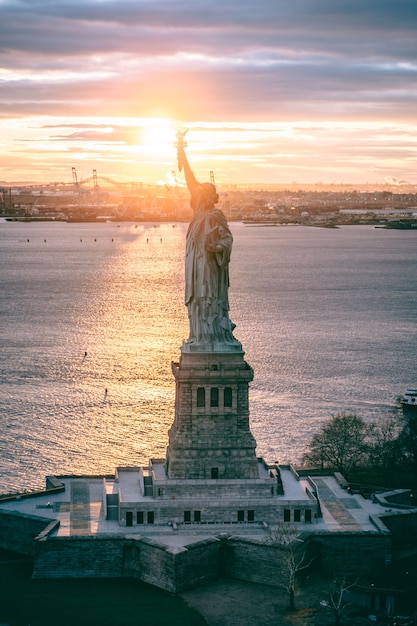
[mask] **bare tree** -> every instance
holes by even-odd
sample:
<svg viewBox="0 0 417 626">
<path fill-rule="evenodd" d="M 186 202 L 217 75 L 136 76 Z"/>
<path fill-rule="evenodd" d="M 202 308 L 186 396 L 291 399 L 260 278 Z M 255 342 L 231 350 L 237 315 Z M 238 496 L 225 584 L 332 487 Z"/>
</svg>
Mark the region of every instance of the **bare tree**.
<svg viewBox="0 0 417 626">
<path fill-rule="evenodd" d="M 308 568 L 311 563 L 307 558 L 305 550 L 302 545 L 304 542 L 300 537 L 300 532 L 296 527 L 289 523 L 285 522 L 278 522 L 275 526 L 268 528 L 268 533 L 266 539 L 266 543 L 274 548 L 279 556 L 279 560 L 283 567 L 283 581 L 280 586 L 286 590 L 289 596 L 289 608 L 291 611 L 295 610 L 295 596 L 298 590 L 297 581 L 299 572 Z"/>
<path fill-rule="evenodd" d="M 415 480 L 417 477 L 417 416 L 413 413 L 404 413 L 403 426 L 398 439 L 401 452 L 404 460 L 409 463 L 414 473 Z"/>
<path fill-rule="evenodd" d="M 341 413 L 334 416 L 322 426 L 321 432 L 313 436 L 308 452 L 304 456 L 304 460 L 315 464 L 323 468 L 325 466 L 335 468 L 340 472 L 347 475 L 359 462 L 365 458 L 368 450 L 368 437 L 370 433 L 369 427 L 362 418 L 354 414 Z"/>
<path fill-rule="evenodd" d="M 369 450 L 369 459 L 371 464 L 379 467 L 382 469 L 386 482 L 391 471 L 398 462 L 401 453 L 399 437 L 400 425 L 398 419 L 392 417 L 373 424 L 370 431 L 371 435 L 371 442 Z"/>
<path fill-rule="evenodd" d="M 353 587 L 356 583 L 347 581 L 346 575 L 338 577 L 333 581 L 334 589 L 326 595 L 330 598 L 321 604 L 331 610 L 335 619 L 335 626 L 340 626 L 342 613 L 351 604 L 346 601 L 346 595 L 349 589 Z"/>
</svg>

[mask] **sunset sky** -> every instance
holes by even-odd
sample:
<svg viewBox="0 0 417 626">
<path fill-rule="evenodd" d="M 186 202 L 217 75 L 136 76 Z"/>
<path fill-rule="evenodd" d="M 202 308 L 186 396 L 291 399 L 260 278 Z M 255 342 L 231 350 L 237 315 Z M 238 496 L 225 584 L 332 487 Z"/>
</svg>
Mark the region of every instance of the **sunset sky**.
<svg viewBox="0 0 417 626">
<path fill-rule="evenodd" d="M 94 168 L 98 175 L 122 181 L 153 183 L 166 179 L 176 167 L 175 134 L 179 128 L 188 128 L 188 154 L 198 179 L 208 179 L 212 169 L 219 184 L 278 183 L 417 183 L 417 0 L 0 0 L 0 184 L 16 182 L 71 182 L 71 167 L 76 167 L 79 179 L 90 177 Z"/>
</svg>

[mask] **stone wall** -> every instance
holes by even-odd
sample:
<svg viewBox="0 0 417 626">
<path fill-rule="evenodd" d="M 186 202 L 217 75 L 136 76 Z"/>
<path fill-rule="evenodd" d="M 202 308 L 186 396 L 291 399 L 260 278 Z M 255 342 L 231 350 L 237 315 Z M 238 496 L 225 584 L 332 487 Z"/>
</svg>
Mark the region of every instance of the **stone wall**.
<svg viewBox="0 0 417 626">
<path fill-rule="evenodd" d="M 152 539 L 135 539 L 108 537 L 93 538 L 89 537 L 56 537 L 37 542 L 33 578 L 85 578 L 132 577 L 172 593 L 177 593 L 193 587 L 204 585 L 221 577 L 237 579 L 276 586 L 285 583 L 287 571 L 278 551 L 268 546 L 262 541 L 257 542 L 243 539 L 214 537 L 185 546 L 166 546 Z"/>
<path fill-rule="evenodd" d="M 348 532 L 326 533 L 313 534 L 310 539 L 310 550 L 315 559 L 317 568 L 322 572 L 329 575 L 354 573 L 359 574 L 375 569 L 387 562 L 391 557 L 391 538 L 388 532 L 386 534 L 359 532 Z"/>
<path fill-rule="evenodd" d="M 257 498 L 255 499 L 265 498 L 269 500 L 273 499 L 277 491 L 277 482 L 276 478 L 269 479 L 260 478 L 253 480 L 240 480 L 236 479 L 232 480 L 223 479 L 219 480 L 203 480 L 197 481 L 189 480 L 185 481 L 169 480 L 155 480 L 155 497 L 162 497 L 166 499 L 178 498 L 218 499 Z"/>
<path fill-rule="evenodd" d="M 310 516 L 313 526 L 318 514 L 316 502 L 312 500 L 300 504 L 300 500 L 286 501 L 272 499 L 268 502 L 260 500 L 242 499 L 238 501 L 219 500 L 202 498 L 188 501 L 166 501 L 159 499 L 148 502 L 144 501 L 139 503 L 121 503 L 119 510 L 119 521 L 121 526 L 126 526 L 126 513 L 131 512 L 132 525 L 140 528 L 147 520 L 149 511 L 153 514 L 153 524 L 168 524 L 174 522 L 178 524 L 191 521 L 201 522 L 201 526 L 221 523 L 225 524 L 227 531 L 229 526 L 239 526 L 239 522 L 251 524 L 259 524 L 265 522 L 272 525 L 278 521 L 284 521 L 284 511 L 289 511 L 293 520 L 295 511 L 299 511 L 300 521 L 304 521 L 306 517 L 306 510 L 310 512 Z M 185 512 L 189 513 L 191 519 L 185 519 Z M 142 521 L 138 523 L 138 512 Z M 194 517 L 197 511 L 198 517 Z"/>
<path fill-rule="evenodd" d="M 177 593 L 189 588 L 203 585 L 220 577 L 221 555 L 222 543 L 216 538 L 212 538 L 183 547 L 169 547 L 163 546 L 152 540 L 141 540 L 140 571 L 140 580 L 172 592 Z"/>
<path fill-rule="evenodd" d="M 225 549 L 226 555 L 225 572 L 229 578 L 274 586 L 285 586 L 288 582 L 289 569 L 286 560 L 287 554 L 282 548 L 268 545 L 262 540 L 257 541 L 231 537 L 227 542 Z M 301 568 L 308 567 L 310 562 L 309 547 L 308 541 L 303 541 L 295 551 L 295 557 Z"/>
<path fill-rule="evenodd" d="M 217 538 L 210 538 L 187 547 L 185 551 L 179 553 L 176 560 L 176 587 L 175 591 L 179 592 L 189 588 L 199 586 L 222 577 L 224 573 L 222 569 L 224 544 Z"/>
<path fill-rule="evenodd" d="M 255 449 L 256 443 L 249 427 L 248 385 L 253 378 L 253 371 L 244 360 L 242 352 L 231 352 L 227 350 L 220 353 L 206 352 L 182 353 L 180 364 L 173 364 L 172 370 L 176 380 L 176 395 L 174 423 L 169 431 L 169 444 L 167 450 L 167 472 L 170 479 L 217 479 L 258 478 L 258 466 Z M 230 401 L 225 401 L 225 388 L 230 390 L 231 396 Z"/>
<path fill-rule="evenodd" d="M 35 554 L 35 539 L 49 524 L 51 520 L 38 516 L 28 515 L 5 510 L 0 510 L 0 547 L 4 549 L 32 556 Z"/>
<path fill-rule="evenodd" d="M 177 551 L 182 549 L 169 549 L 165 546 L 151 539 L 145 539 L 140 542 L 140 566 L 138 572 L 138 578 L 142 581 L 147 583 L 174 593 L 176 589 L 177 583 L 175 576 L 175 559 Z"/>
<path fill-rule="evenodd" d="M 354 573 L 359 575 L 384 564 L 391 556 L 391 545 L 390 536 L 377 534 L 347 532 L 343 533 L 305 534 L 296 554 L 297 561 L 307 567 L 299 572 L 301 576 L 305 575 L 310 568 L 329 575 Z M 278 548 L 271 547 L 264 542 L 231 537 L 227 542 L 225 549 L 227 554 L 225 573 L 228 577 L 273 586 L 285 585 L 288 580 L 288 567 L 285 561 L 285 553 Z"/>
<path fill-rule="evenodd" d="M 33 578 L 109 578 L 130 576 L 134 570 L 132 559 L 132 552 L 127 540 L 114 537 L 55 537 L 37 542 Z"/>
<path fill-rule="evenodd" d="M 59 537 L 51 535 L 57 523 L 43 518 L 2 511 L 0 515 L 0 547 L 33 556 L 35 561 L 33 577 L 37 578 L 132 577 L 174 593 L 224 577 L 275 586 L 284 584 L 288 574 L 284 555 L 279 549 L 269 546 L 262 540 L 247 539 L 223 533 L 209 539 L 182 546 L 168 546 L 154 539 L 142 537 L 113 536 Z M 305 552 L 305 565 L 311 561 L 311 567 L 330 575 L 353 572 L 359 574 L 387 562 L 391 555 L 391 538 L 389 533 L 341 532 L 312 532 L 304 535 L 298 559 Z M 410 533 L 417 524 L 417 516 L 410 517 Z"/>
<path fill-rule="evenodd" d="M 166 546 L 152 539 L 132 539 L 107 536 L 103 537 L 55 537 L 37 542 L 33 578 L 105 578 L 132 577 L 170 592 L 175 593 L 218 579 L 220 575 L 222 543 L 217 538 L 213 538 L 198 542 L 186 547 L 174 547 Z"/>
<path fill-rule="evenodd" d="M 384 515 L 381 519 L 391 533 L 393 545 L 397 547 L 417 546 L 417 515 L 416 511 L 406 510 L 401 511 L 395 510 L 395 513 L 391 515 L 390 514 Z"/>
</svg>

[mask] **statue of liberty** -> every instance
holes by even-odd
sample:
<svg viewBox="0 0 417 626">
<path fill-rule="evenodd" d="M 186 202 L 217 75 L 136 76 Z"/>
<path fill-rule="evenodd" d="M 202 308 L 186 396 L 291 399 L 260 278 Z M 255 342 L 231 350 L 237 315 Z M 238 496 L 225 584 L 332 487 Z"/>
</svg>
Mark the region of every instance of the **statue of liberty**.
<svg viewBox="0 0 417 626">
<path fill-rule="evenodd" d="M 191 195 L 190 205 L 194 213 L 187 232 L 186 241 L 185 282 L 185 303 L 188 310 L 190 333 L 187 344 L 220 344 L 229 345 L 241 346 L 232 333 L 234 325 L 229 318 L 229 301 L 228 297 L 229 279 L 229 264 L 233 240 L 225 215 L 214 206 L 219 200 L 214 183 L 198 183 L 190 167 L 184 149 L 184 138 L 185 132 L 177 133 L 178 165 L 179 171 L 183 168 L 188 189 Z"/>
</svg>

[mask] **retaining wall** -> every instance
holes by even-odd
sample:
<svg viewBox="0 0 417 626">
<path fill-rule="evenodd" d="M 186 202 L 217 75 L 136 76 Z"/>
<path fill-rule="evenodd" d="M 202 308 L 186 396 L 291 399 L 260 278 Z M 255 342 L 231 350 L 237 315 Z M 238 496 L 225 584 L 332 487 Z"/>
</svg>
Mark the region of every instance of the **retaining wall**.
<svg viewBox="0 0 417 626">
<path fill-rule="evenodd" d="M 227 542 L 225 548 L 227 555 L 225 566 L 225 572 L 230 578 L 274 586 L 285 586 L 288 582 L 288 552 L 281 547 L 268 545 L 262 540 L 258 541 L 232 537 Z M 296 561 L 303 570 L 314 566 L 310 556 L 310 546 L 307 534 L 293 553 Z"/>
<path fill-rule="evenodd" d="M 132 575 L 132 554 L 126 549 L 127 541 L 122 538 L 102 536 L 98 537 L 87 536 L 89 537 L 71 536 L 73 537 L 54 537 L 40 540 L 36 544 L 36 548 L 33 578 L 111 578 L 128 576 Z"/>
<path fill-rule="evenodd" d="M 261 540 L 247 539 L 224 534 L 184 546 L 167 546 L 154 538 L 119 536 L 84 536 L 57 537 L 52 534 L 57 523 L 39 517 L 0 511 L 0 547 L 34 556 L 34 578 L 77 578 L 88 577 L 97 578 L 132 577 L 174 593 L 210 582 L 221 577 L 277 586 L 283 584 L 288 576 L 284 553 L 273 547 L 267 545 Z M 313 532 L 304 535 L 297 558 L 301 558 L 301 552 L 306 551 L 305 564 L 312 560 L 311 567 L 329 574 L 354 572 L 358 574 L 383 564 L 391 554 L 391 538 L 389 533 L 341 532 L 324 533 Z"/>
<path fill-rule="evenodd" d="M 397 547 L 413 546 L 417 546 L 417 514 L 414 509 L 413 511 L 409 510 L 396 511 L 391 515 L 388 513 L 380 518 L 391 533 L 393 545 Z"/>
<path fill-rule="evenodd" d="M 342 573 L 346 575 L 352 573 L 361 574 L 379 567 L 388 561 L 391 557 L 391 538 L 389 532 L 384 533 L 348 532 L 323 533 L 314 534 L 310 540 L 311 553 L 314 554 L 318 570 L 326 574 L 333 575 Z"/>
<path fill-rule="evenodd" d="M 35 538 L 50 524 L 50 520 L 43 517 L 24 514 L 5 510 L 0 510 L 0 548 L 32 556 L 34 556 L 36 551 L 35 544 Z"/>
<path fill-rule="evenodd" d="M 177 547 L 165 546 L 152 539 L 137 538 L 99 537 L 55 537 L 37 541 L 33 578 L 106 578 L 131 577 L 174 593 L 218 579 L 221 575 L 221 557 L 222 543 L 219 539 L 213 538 L 198 542 L 186 547 Z"/>
</svg>

